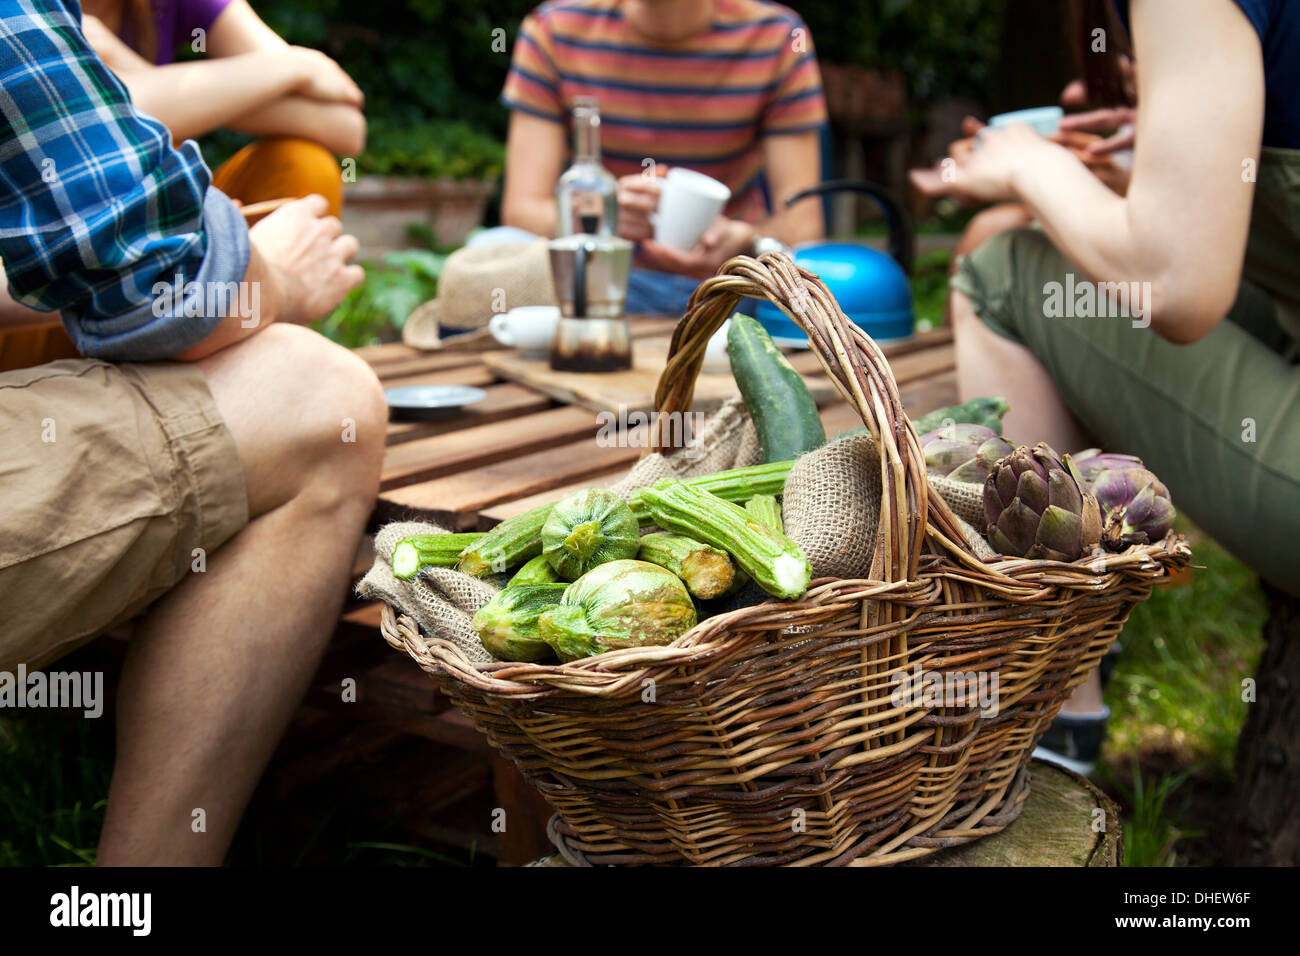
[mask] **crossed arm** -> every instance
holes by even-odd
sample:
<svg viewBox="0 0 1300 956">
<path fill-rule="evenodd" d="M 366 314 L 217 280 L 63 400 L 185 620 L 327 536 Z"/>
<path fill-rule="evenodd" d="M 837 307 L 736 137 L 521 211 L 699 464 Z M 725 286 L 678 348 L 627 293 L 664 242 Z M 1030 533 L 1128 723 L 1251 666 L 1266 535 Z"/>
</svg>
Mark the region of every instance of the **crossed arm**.
<svg viewBox="0 0 1300 956">
<path fill-rule="evenodd" d="M 286 135 L 316 140 L 339 156 L 355 155 L 364 149 L 366 126 L 361 110 L 365 98 L 358 87 L 337 64 L 320 52 L 289 45 L 263 22 L 245 0 L 234 0 L 215 20 L 206 39 L 208 58 L 159 66 L 146 61 L 93 16 L 83 16 L 83 29 L 91 46 L 127 87 L 138 109 L 163 121 L 177 142 L 200 136 L 218 128 L 229 128 L 254 135 Z"/>
</svg>

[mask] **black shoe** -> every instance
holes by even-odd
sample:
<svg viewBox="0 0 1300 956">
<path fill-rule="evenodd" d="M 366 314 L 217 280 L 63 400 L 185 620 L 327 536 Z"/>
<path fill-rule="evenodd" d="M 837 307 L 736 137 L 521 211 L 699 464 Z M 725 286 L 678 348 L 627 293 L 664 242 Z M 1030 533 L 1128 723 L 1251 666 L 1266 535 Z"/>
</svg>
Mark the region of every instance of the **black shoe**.
<svg viewBox="0 0 1300 956">
<path fill-rule="evenodd" d="M 1100 713 L 1092 714 L 1059 713 L 1041 739 L 1034 752 L 1035 757 L 1057 764 L 1085 776 L 1091 773 L 1097 762 L 1105 735 L 1106 724 L 1110 714 L 1109 708 L 1104 708 Z"/>
</svg>

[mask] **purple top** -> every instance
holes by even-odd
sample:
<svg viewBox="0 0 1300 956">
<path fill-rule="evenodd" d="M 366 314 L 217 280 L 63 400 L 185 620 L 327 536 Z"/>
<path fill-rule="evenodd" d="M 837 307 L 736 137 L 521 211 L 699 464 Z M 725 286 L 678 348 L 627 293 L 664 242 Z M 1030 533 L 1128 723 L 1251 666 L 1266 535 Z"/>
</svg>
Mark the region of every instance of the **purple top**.
<svg viewBox="0 0 1300 956">
<path fill-rule="evenodd" d="M 198 28 L 207 31 L 232 0 L 152 0 L 153 17 L 157 42 L 157 54 L 154 61 L 158 66 L 174 62 L 176 50 L 183 44 L 187 45 L 193 42 L 193 31 Z M 133 31 L 125 30 L 123 38 L 133 48 L 136 44 Z"/>
</svg>

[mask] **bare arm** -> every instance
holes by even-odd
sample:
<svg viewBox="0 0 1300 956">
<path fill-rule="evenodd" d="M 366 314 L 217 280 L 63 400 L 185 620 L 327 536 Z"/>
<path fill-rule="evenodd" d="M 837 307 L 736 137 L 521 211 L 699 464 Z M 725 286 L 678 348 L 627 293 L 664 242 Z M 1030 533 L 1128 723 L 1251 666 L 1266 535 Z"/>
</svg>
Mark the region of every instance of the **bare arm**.
<svg viewBox="0 0 1300 956">
<path fill-rule="evenodd" d="M 820 140 L 816 131 L 798 134 L 767 136 L 763 141 L 765 172 L 774 212 L 769 218 L 755 225 L 759 234 L 773 236 L 790 245 L 824 237 L 825 231 L 820 196 L 801 201 L 792 207 L 785 207 L 785 201 L 798 192 L 819 182 L 821 178 L 821 159 Z"/>
<path fill-rule="evenodd" d="M 276 321 L 302 324 L 317 320 L 332 310 L 352 288 L 365 279 L 361 266 L 349 264 L 359 249 L 356 238 L 343 233 L 339 219 L 327 215 L 327 202 L 316 194 L 286 205 L 259 222 L 249 231 L 250 255 L 243 282 L 252 286 L 256 314 L 247 318 L 238 314 L 228 315 L 203 341 L 174 357 L 180 361 L 197 361 L 251 336 Z"/>
<path fill-rule="evenodd" d="M 557 182 L 564 169 L 565 153 L 565 130 L 563 125 L 515 110 L 511 114 L 507 139 L 505 185 L 502 206 L 502 224 L 518 227 L 543 236 L 554 235 L 557 215 L 554 194 Z"/>
<path fill-rule="evenodd" d="M 1262 130 L 1264 91 L 1262 57 L 1257 35 L 1237 6 L 1229 0 L 1132 0 L 1132 21 L 1138 62 L 1139 107 L 1134 170 L 1127 197 L 1118 196 L 1103 185 L 1069 151 L 1038 138 L 1025 128 L 1004 130 L 985 137 L 984 145 L 959 164 L 955 188 L 984 199 L 1018 198 L 1027 203 L 1058 247 L 1091 279 L 1108 282 L 1148 281 L 1152 284 L 1151 322 L 1157 334 L 1179 344 L 1203 338 L 1222 318 L 1232 304 L 1239 285 L 1254 186 L 1243 177 L 1243 163 L 1258 159 Z"/>
<path fill-rule="evenodd" d="M 208 36 L 210 59 L 157 66 L 143 59 L 94 17 L 83 17 L 83 27 L 91 46 L 128 87 L 138 108 L 162 120 L 177 141 L 199 136 L 218 128 L 231 128 L 254 135 L 289 135 L 316 140 L 338 155 L 355 155 L 364 148 L 366 125 L 361 110 L 362 92 L 331 59 L 315 51 L 291 47 L 266 26 L 243 0 L 236 0 L 218 17 Z"/>
</svg>

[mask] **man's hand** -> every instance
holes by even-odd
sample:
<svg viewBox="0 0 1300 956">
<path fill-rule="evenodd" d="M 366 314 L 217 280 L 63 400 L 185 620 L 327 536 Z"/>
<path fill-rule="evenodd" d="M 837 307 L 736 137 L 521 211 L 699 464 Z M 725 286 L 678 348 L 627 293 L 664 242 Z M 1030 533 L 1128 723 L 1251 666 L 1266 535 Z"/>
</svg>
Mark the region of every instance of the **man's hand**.
<svg viewBox="0 0 1300 956">
<path fill-rule="evenodd" d="M 619 232 L 622 237 L 635 242 L 654 238 L 654 227 L 649 218 L 657 208 L 662 185 L 660 181 L 667 171 L 666 167 L 656 165 L 654 177 L 634 173 L 619 178 L 617 182 L 617 196 L 619 207 Z"/>
<path fill-rule="evenodd" d="M 310 48 L 293 46 L 284 51 L 284 55 L 290 58 L 302 78 L 296 90 L 300 95 L 325 102 L 343 103 L 360 109 L 364 104 L 364 95 L 360 88 L 336 62 L 324 53 Z"/>
<path fill-rule="evenodd" d="M 312 322 L 328 314 L 350 290 L 364 281 L 364 271 L 360 266 L 348 264 L 360 248 L 355 236 L 343 234 L 341 221 L 327 214 L 328 203 L 322 196 L 312 195 L 283 206 L 250 228 L 249 239 L 269 266 L 278 305 L 278 320 L 299 324 Z"/>
<path fill-rule="evenodd" d="M 714 275 L 724 262 L 737 255 L 751 253 L 756 235 L 755 227 L 747 222 L 720 217 L 706 231 L 694 249 L 684 252 L 650 240 L 642 241 L 640 248 L 640 262 L 647 267 L 703 279 Z"/>
</svg>

